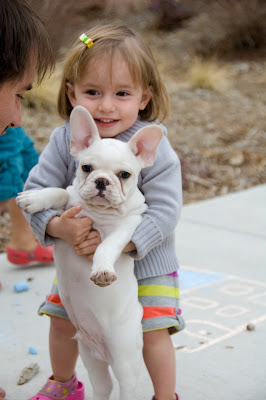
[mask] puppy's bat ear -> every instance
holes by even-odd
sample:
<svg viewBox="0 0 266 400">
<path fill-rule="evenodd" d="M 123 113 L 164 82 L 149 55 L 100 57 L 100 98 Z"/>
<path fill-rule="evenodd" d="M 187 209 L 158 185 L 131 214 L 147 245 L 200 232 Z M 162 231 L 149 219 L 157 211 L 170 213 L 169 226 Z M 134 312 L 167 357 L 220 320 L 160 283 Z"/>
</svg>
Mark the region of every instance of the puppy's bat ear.
<svg viewBox="0 0 266 400">
<path fill-rule="evenodd" d="M 80 106 L 76 106 L 72 111 L 70 117 L 71 139 L 70 152 L 73 156 L 77 156 L 80 151 L 88 147 L 96 140 L 100 140 L 100 138 L 97 127 L 92 117 L 85 107 Z"/>
<path fill-rule="evenodd" d="M 153 165 L 156 157 L 159 144 L 163 136 L 163 132 L 161 128 L 157 125 L 150 125 L 140 129 L 133 137 L 132 137 L 128 143 L 129 146 L 134 155 L 137 157 L 141 164 L 141 168 L 146 167 Z"/>
</svg>

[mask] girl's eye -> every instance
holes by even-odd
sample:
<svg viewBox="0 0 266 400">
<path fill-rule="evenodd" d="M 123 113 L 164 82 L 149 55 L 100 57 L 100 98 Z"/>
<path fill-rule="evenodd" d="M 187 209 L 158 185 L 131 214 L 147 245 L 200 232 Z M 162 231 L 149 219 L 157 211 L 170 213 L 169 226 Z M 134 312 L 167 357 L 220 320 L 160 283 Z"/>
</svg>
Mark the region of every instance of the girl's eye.
<svg viewBox="0 0 266 400">
<path fill-rule="evenodd" d="M 93 89 L 91 89 L 87 91 L 87 95 L 88 94 L 92 96 L 96 96 L 98 93 L 98 91 Z"/>
<path fill-rule="evenodd" d="M 22 95 L 18 94 L 17 95 L 18 99 L 20 100 L 24 100 L 24 97 Z"/>
<path fill-rule="evenodd" d="M 119 178 L 122 179 L 127 179 L 129 178 L 131 174 L 129 172 L 125 171 L 121 171 L 118 175 Z"/>
<path fill-rule="evenodd" d="M 117 96 L 124 97 L 128 96 L 130 94 L 128 92 L 124 91 L 119 91 L 118 93 L 117 91 Z"/>
<path fill-rule="evenodd" d="M 83 171 L 87 173 L 93 172 L 92 171 L 93 169 L 91 165 L 83 165 L 82 168 Z"/>
</svg>

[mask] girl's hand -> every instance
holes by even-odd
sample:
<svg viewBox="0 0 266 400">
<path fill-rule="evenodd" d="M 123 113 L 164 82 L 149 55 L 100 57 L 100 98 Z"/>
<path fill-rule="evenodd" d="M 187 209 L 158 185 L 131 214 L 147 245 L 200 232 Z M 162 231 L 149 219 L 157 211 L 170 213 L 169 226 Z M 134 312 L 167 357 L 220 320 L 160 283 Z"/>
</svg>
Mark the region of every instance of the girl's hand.
<svg viewBox="0 0 266 400">
<path fill-rule="evenodd" d="M 76 215 L 80 212 L 82 208 L 81 206 L 77 206 L 65 211 L 61 216 L 57 216 L 52 218 L 47 225 L 46 232 L 51 236 L 60 238 L 64 240 L 68 243 L 73 245 L 77 245 L 83 242 L 88 236 L 92 228 L 92 221 L 89 217 L 75 218 Z"/>
<path fill-rule="evenodd" d="M 131 240 L 126 246 L 123 251 L 125 253 L 129 252 L 137 250 L 136 249 L 135 245 Z"/>
<path fill-rule="evenodd" d="M 101 238 L 99 232 L 95 230 L 91 230 L 87 237 L 84 241 L 79 244 L 75 246 L 75 250 L 78 255 L 86 255 L 88 259 L 88 260 L 92 261 L 93 259 L 94 254 L 97 248 L 101 242 Z"/>
</svg>

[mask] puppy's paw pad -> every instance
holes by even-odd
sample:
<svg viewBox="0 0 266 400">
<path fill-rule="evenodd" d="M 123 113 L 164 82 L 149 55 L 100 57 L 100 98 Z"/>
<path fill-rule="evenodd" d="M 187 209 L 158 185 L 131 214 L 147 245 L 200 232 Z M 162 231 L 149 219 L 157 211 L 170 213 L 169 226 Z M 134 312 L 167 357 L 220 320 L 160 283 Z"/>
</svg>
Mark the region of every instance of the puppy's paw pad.
<svg viewBox="0 0 266 400">
<path fill-rule="evenodd" d="M 101 272 L 91 274 L 90 279 L 97 285 L 109 285 L 118 279 L 115 273 L 106 270 Z"/>
</svg>

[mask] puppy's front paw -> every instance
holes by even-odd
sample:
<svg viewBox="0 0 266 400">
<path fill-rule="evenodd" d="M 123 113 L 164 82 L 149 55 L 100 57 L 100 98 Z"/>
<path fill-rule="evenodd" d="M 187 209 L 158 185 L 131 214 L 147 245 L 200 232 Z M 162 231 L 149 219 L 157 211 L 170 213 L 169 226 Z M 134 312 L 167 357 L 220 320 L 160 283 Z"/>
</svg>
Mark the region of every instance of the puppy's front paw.
<svg viewBox="0 0 266 400">
<path fill-rule="evenodd" d="M 19 193 L 18 197 L 16 198 L 16 202 L 19 207 L 25 212 L 29 214 L 33 214 L 37 212 L 43 211 L 45 208 L 39 192 L 40 191 L 36 191 L 32 190 L 34 191 L 30 191 Z"/>
<path fill-rule="evenodd" d="M 113 282 L 117 280 L 117 278 L 116 274 L 111 271 L 107 270 L 103 270 L 105 271 L 101 271 L 94 273 L 92 271 L 90 278 L 96 285 L 101 286 L 108 286 L 112 284 Z"/>
</svg>

